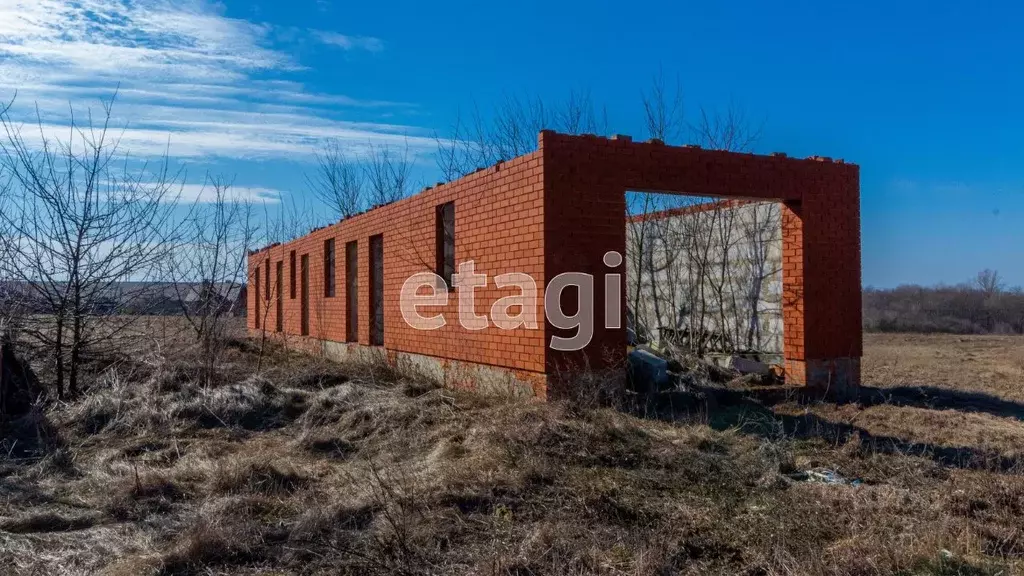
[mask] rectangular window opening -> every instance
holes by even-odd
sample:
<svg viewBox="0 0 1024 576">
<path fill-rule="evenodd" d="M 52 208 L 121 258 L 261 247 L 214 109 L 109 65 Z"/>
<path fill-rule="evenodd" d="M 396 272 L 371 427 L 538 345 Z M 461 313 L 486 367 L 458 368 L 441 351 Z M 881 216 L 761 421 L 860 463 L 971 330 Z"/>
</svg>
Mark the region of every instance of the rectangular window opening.
<svg viewBox="0 0 1024 576">
<path fill-rule="evenodd" d="M 271 271 L 270 260 L 268 257 L 265 261 L 265 267 L 264 265 L 265 273 L 264 299 L 269 302 L 271 297 L 271 292 L 270 277 Z"/>
<path fill-rule="evenodd" d="M 277 261 L 276 266 L 276 332 L 283 332 L 283 261 Z"/>
<path fill-rule="evenodd" d="M 296 250 L 290 251 L 289 259 L 290 293 L 290 299 L 296 299 Z"/>
<path fill-rule="evenodd" d="M 346 317 L 347 321 L 346 332 L 346 342 L 358 342 L 358 249 L 356 240 L 346 243 L 346 260 L 345 264 L 346 272 Z"/>
<path fill-rule="evenodd" d="M 254 316 L 254 325 L 256 329 L 260 329 L 260 309 L 262 304 L 259 297 L 260 292 L 260 280 L 261 274 L 259 266 L 257 265 L 254 276 L 254 288 L 252 300 L 253 300 L 255 313 Z"/>
<path fill-rule="evenodd" d="M 335 280 L 335 239 L 329 239 L 324 242 L 324 297 L 334 297 L 336 293 Z"/>
<path fill-rule="evenodd" d="M 384 280 L 383 261 L 383 235 L 376 235 L 369 238 L 370 246 L 369 264 L 370 272 L 370 344 L 376 346 L 384 346 L 384 307 L 383 284 Z"/>
<path fill-rule="evenodd" d="M 300 302 L 301 312 L 300 327 L 301 335 L 306 336 L 309 334 L 309 258 L 308 254 L 301 255 L 300 275 L 301 273 L 301 285 Z"/>
<path fill-rule="evenodd" d="M 441 277 L 445 285 L 449 290 L 453 289 L 452 278 L 455 272 L 455 209 L 454 202 L 449 202 L 444 204 L 437 206 L 435 230 L 436 238 L 436 274 Z"/>
</svg>

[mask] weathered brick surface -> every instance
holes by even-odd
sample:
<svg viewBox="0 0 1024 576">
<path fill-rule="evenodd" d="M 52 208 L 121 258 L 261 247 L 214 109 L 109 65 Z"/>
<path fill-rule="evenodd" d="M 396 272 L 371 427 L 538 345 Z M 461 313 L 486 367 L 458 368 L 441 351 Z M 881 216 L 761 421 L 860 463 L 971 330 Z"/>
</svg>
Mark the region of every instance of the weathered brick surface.
<svg viewBox="0 0 1024 576">
<path fill-rule="evenodd" d="M 369 306 L 370 275 L 369 236 L 384 235 L 384 280 L 385 321 L 384 348 L 540 373 L 544 372 L 544 328 L 504 331 L 492 325 L 478 332 L 463 329 L 458 322 L 458 293 L 452 291 L 447 306 L 419 308 L 424 317 L 443 312 L 447 325 L 435 331 L 419 331 L 405 324 L 398 304 L 402 285 L 412 274 L 433 270 L 435 261 L 435 206 L 454 200 L 456 207 L 456 261 L 474 260 L 477 273 L 488 274 L 488 287 L 476 289 L 476 314 L 489 316 L 491 303 L 502 297 L 516 294 L 515 288 L 497 289 L 493 279 L 498 273 L 521 272 L 531 275 L 543 287 L 543 217 L 541 156 L 538 152 L 486 169 L 449 184 L 429 189 L 404 200 L 372 210 L 311 233 L 299 239 L 252 254 L 249 259 L 249 276 L 259 271 L 263 283 L 265 262 L 284 261 L 287 270 L 290 251 L 310 255 L 310 337 L 341 342 L 346 341 L 346 292 L 345 243 L 358 241 L 358 342 L 369 346 L 372 315 Z M 255 318 L 265 318 L 265 326 L 272 331 L 276 324 L 276 304 L 272 301 L 281 287 L 271 286 L 271 302 L 261 290 L 260 298 L 250 298 L 248 313 L 250 328 L 256 329 Z M 300 335 L 300 289 L 291 297 L 289 274 L 285 274 L 284 331 L 288 334 Z M 333 298 L 324 297 L 323 249 L 327 238 L 335 238 L 336 292 Z M 543 319 L 543 293 L 536 298 L 539 312 Z M 296 283 L 301 280 L 301 269 L 296 273 Z M 257 314 L 255 306 L 264 308 Z"/>
<path fill-rule="evenodd" d="M 800 160 L 777 155 L 760 156 L 594 137 L 576 137 L 543 131 L 539 146 L 544 156 L 546 277 L 576 270 L 604 275 L 602 256 L 607 250 L 625 251 L 624 211 L 626 190 L 746 199 L 769 199 L 783 201 L 783 236 L 784 354 L 794 368 L 786 375 L 791 381 L 819 386 L 830 382 L 835 386 L 860 383 L 858 370 L 822 370 L 840 359 L 859 358 L 862 354 L 859 195 L 859 167 L 819 158 Z M 625 329 L 605 329 L 600 317 L 604 297 L 603 282 L 595 282 L 598 317 L 592 346 L 580 355 L 548 351 L 548 372 L 557 372 L 564 366 L 605 366 L 623 361 Z M 548 336 L 562 332 L 548 326 Z M 625 279 L 624 266 L 617 271 Z"/>
<path fill-rule="evenodd" d="M 618 365 L 625 357 L 625 328 L 604 328 L 604 275 L 621 274 L 621 294 L 625 294 L 625 264 L 609 270 L 602 260 L 608 250 L 625 254 L 625 191 L 632 190 L 744 199 L 770 199 L 783 201 L 783 252 L 784 348 L 791 381 L 819 385 L 824 381 L 856 384 L 860 377 L 855 360 L 861 356 L 859 169 L 854 165 L 819 159 L 801 159 L 722 152 L 586 136 L 568 136 L 546 131 L 540 134 L 538 151 L 324 228 L 297 240 L 252 254 L 249 261 L 251 286 L 258 270 L 262 283 L 274 280 L 264 267 L 284 261 L 285 283 L 289 283 L 289 252 L 310 255 L 310 337 L 343 342 L 346 336 L 344 244 L 358 241 L 359 343 L 369 344 L 369 236 L 384 234 L 385 349 L 502 367 L 523 372 L 550 375 L 585 366 L 599 368 Z M 523 272 L 536 279 L 540 292 L 536 300 L 540 328 L 503 331 L 494 326 L 476 332 L 459 327 L 457 293 L 452 293 L 448 306 L 422 309 L 424 314 L 444 311 L 448 325 L 436 331 L 417 331 L 404 323 L 397 300 L 403 283 L 410 275 L 435 267 L 435 207 L 450 200 L 456 203 L 456 262 L 475 261 L 477 272 L 489 275 L 489 286 L 477 290 L 477 314 L 486 315 L 494 301 L 515 291 L 496 288 L 492 278 L 500 273 Z M 546 346 L 553 335 L 571 336 L 543 321 L 545 283 L 563 272 L 582 272 L 594 275 L 595 330 L 591 346 L 579 353 L 559 353 Z M 276 325 L 276 294 L 280 288 L 273 282 L 268 303 L 265 283 L 249 303 L 250 329 L 259 318 L 271 331 Z M 335 238 L 337 291 L 334 298 L 324 298 L 323 242 Z M 284 286 L 284 330 L 288 334 L 299 334 L 299 297 Z M 576 295 L 568 290 L 562 297 L 563 310 L 571 314 Z M 619 314 L 625 318 L 623 299 Z"/>
</svg>

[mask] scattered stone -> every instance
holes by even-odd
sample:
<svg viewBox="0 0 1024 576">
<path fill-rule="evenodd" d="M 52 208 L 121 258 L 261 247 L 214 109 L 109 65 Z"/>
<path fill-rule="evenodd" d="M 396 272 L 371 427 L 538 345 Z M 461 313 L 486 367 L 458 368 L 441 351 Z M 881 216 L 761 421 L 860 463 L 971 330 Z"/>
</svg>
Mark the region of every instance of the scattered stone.
<svg viewBox="0 0 1024 576">
<path fill-rule="evenodd" d="M 629 353 L 628 360 L 628 369 L 630 382 L 633 389 L 639 392 L 655 390 L 659 389 L 668 383 L 668 362 L 650 351 L 640 348 Z"/>
<path fill-rule="evenodd" d="M 732 356 L 730 363 L 730 367 L 741 374 L 751 374 L 768 375 L 771 371 L 770 366 L 762 362 L 740 356 Z"/>
<path fill-rule="evenodd" d="M 859 487 L 863 482 L 859 479 L 848 479 L 842 476 L 838 471 L 826 468 L 815 468 L 797 472 L 788 475 L 789 478 L 796 481 L 809 482 L 838 485 L 847 485 L 855 487 Z"/>
</svg>

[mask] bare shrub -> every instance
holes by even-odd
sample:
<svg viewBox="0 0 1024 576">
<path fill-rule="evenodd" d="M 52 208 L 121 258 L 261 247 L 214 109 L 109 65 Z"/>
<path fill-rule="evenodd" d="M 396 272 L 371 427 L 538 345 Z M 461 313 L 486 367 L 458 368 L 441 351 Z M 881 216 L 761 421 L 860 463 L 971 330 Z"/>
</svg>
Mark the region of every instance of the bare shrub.
<svg viewBox="0 0 1024 576">
<path fill-rule="evenodd" d="M 176 238 L 166 239 L 176 245 L 166 258 L 164 276 L 171 281 L 180 310 L 193 334 L 201 352 L 200 357 L 207 381 L 212 378 L 229 335 L 231 318 L 241 313 L 242 300 L 238 296 L 246 282 L 247 251 L 255 241 L 258 231 L 254 218 L 252 201 L 237 197 L 232 190 L 232 183 L 222 178 L 208 176 L 203 188 L 212 190 L 212 199 L 196 200 L 184 222 L 175 233 Z M 255 298 L 259 296 L 253 291 L 248 297 Z"/>
<path fill-rule="evenodd" d="M 361 487 L 364 492 L 363 497 L 374 511 L 375 524 L 369 534 L 370 542 L 365 549 L 364 557 L 375 572 L 391 574 L 419 574 L 428 573 L 432 563 L 429 550 L 423 541 L 431 539 L 425 513 L 425 497 L 420 491 L 420 484 L 414 474 L 400 468 L 381 469 L 371 462 L 367 462 L 364 478 L 352 478 L 352 485 Z"/>
<path fill-rule="evenodd" d="M 627 371 L 625 362 L 614 362 L 609 351 L 605 351 L 606 367 L 601 369 L 594 369 L 590 367 L 589 357 L 584 355 L 579 358 L 565 358 L 557 370 L 548 376 L 549 395 L 554 399 L 564 401 L 575 410 L 585 411 L 606 407 L 624 409 L 628 403 Z"/>
<path fill-rule="evenodd" d="M 149 297 L 145 281 L 155 279 L 169 250 L 179 174 L 172 172 L 167 156 L 156 166 L 120 159 L 120 141 L 110 133 L 113 99 L 104 102 L 99 121 L 94 124 L 90 114 L 84 123 L 72 112 L 68 140 L 55 139 L 44 133 L 42 118 L 38 118 L 40 150 L 26 140 L 19 123 L 10 118 L 10 105 L 0 109 L 0 126 L 5 131 L 0 143 L 0 161 L 11 175 L 12 198 L 0 212 L 4 225 L 18 240 L 0 244 L 0 260 L 7 260 L 6 274 L 26 291 L 29 309 L 42 315 L 24 329 L 54 359 L 57 396 L 75 395 L 79 392 L 81 368 L 89 351 L 117 349 L 119 339 L 137 319 L 142 303 Z"/>
</svg>

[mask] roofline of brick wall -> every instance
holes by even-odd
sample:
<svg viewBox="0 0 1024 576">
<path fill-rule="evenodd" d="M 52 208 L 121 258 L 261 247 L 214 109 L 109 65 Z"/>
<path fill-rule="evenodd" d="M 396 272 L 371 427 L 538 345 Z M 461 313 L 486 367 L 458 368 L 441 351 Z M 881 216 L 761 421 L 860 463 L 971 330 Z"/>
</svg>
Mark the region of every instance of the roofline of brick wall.
<svg viewBox="0 0 1024 576">
<path fill-rule="evenodd" d="M 358 218 L 382 208 L 402 203 L 422 193 L 470 180 L 484 173 L 501 171 L 502 165 L 520 161 L 541 153 L 545 136 L 554 136 L 559 138 L 587 140 L 611 140 L 629 144 L 634 142 L 631 136 L 617 134 L 607 137 L 591 134 L 578 135 L 561 133 L 548 129 L 538 132 L 538 149 L 509 160 L 500 161 L 490 166 L 478 169 L 471 173 L 449 182 L 439 182 L 433 186 L 428 186 L 412 195 L 393 202 L 373 206 L 361 212 L 327 225 L 311 229 L 306 234 L 285 242 L 277 242 L 248 251 L 248 255 L 256 255 L 283 244 L 288 244 L 320 230 L 339 225 L 352 219 Z M 800 162 L 822 162 L 856 166 L 841 159 L 834 160 L 830 157 L 818 156 L 810 156 L 804 159 L 792 158 L 785 153 L 775 152 L 768 155 L 712 149 L 705 149 L 698 145 L 689 144 L 681 146 L 671 146 L 657 138 L 635 143 L 642 144 L 692 149 L 729 155 L 761 156 Z M 699 212 L 715 208 L 721 203 L 733 203 L 756 202 L 756 200 L 745 200 L 727 199 L 692 207 L 668 210 L 663 213 L 655 213 L 641 217 L 635 216 L 628 218 L 632 222 L 643 221 L 647 219 L 660 219 L 673 216 Z M 677 213 L 672 210 L 683 210 Z"/>
<path fill-rule="evenodd" d="M 500 172 L 504 165 L 526 161 L 532 157 L 541 155 L 540 149 L 507 161 L 500 161 L 490 166 L 478 169 L 457 179 L 447 182 L 439 182 L 432 186 L 427 186 L 411 195 L 392 202 L 376 205 L 360 212 L 323 226 L 313 228 L 301 236 L 284 242 L 277 242 L 248 251 L 249 256 L 256 255 L 283 244 L 289 244 L 321 230 L 341 225 L 354 219 L 358 219 L 381 209 L 402 204 L 426 192 L 437 190 L 442 190 L 446 187 L 467 182 L 486 174 Z"/>
</svg>

